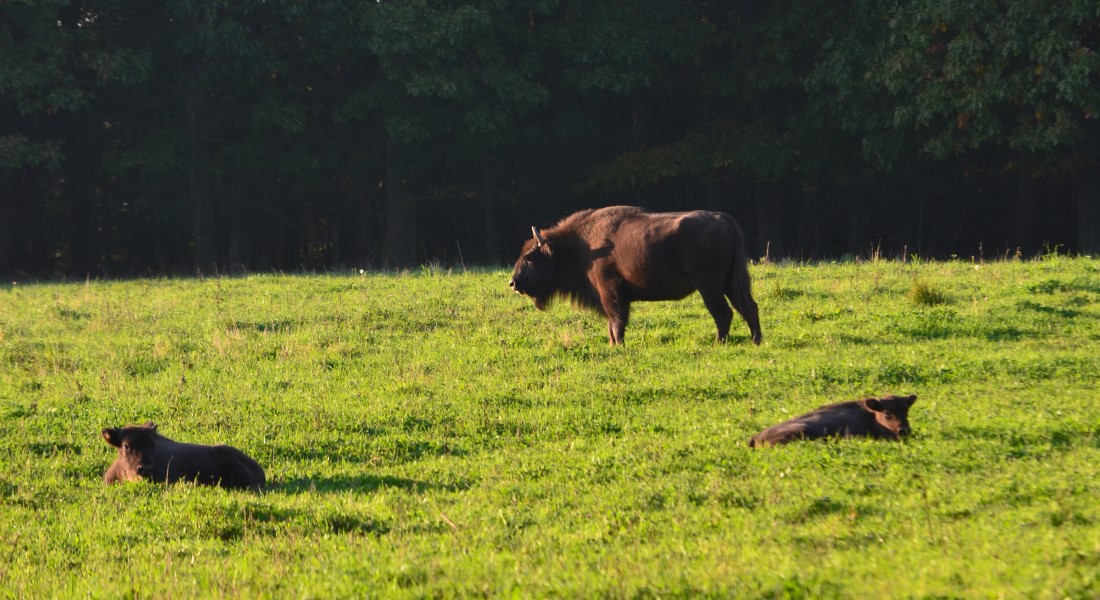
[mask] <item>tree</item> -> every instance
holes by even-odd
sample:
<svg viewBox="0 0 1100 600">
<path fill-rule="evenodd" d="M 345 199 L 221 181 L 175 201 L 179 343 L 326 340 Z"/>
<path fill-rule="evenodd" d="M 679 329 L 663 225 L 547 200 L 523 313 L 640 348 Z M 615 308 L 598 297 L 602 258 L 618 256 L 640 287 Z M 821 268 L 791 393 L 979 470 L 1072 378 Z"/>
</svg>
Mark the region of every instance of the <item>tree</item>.
<svg viewBox="0 0 1100 600">
<path fill-rule="evenodd" d="M 407 268 L 422 260 L 446 260 L 459 252 L 475 262 L 507 261 L 531 224 L 545 224 L 575 209 L 610 203 L 637 203 L 657 209 L 712 208 L 734 213 L 759 254 L 809 256 L 864 252 L 872 245 L 945 255 L 986 244 L 1035 249 L 1042 240 L 1095 250 L 1100 212 L 1097 55 L 1100 21 L 1094 1 L 975 2 L 774 0 L 768 2 L 516 0 L 361 2 L 350 0 L 247 0 L 231 3 L 118 0 L 19 0 L 0 4 L 0 271 L 61 274 L 323 268 L 352 264 Z"/>
<path fill-rule="evenodd" d="M 850 24 L 827 42 L 835 48 L 809 78 L 813 89 L 828 99 L 830 109 L 850 131 L 865 135 L 864 150 L 868 159 L 886 170 L 922 157 L 940 161 L 963 158 L 1019 173 L 1023 177 L 1072 177 L 1078 184 L 1079 251 L 1095 253 L 1100 235 L 1100 197 L 1097 192 L 1097 119 L 1100 111 L 1100 8 L 1092 1 L 1055 2 L 1048 0 L 1022 2 L 982 1 L 963 4 L 928 0 L 914 0 L 894 5 L 860 1 L 852 3 Z"/>
<path fill-rule="evenodd" d="M 15 2 L 0 4 L 0 115 L 14 127 L 0 133 L 0 179 L 9 179 L 4 201 L 0 201 L 0 269 L 9 269 L 20 263 L 44 270 L 60 269 L 83 274 L 90 269 L 94 186 L 102 144 L 102 118 L 107 108 L 97 102 L 101 95 L 147 77 L 149 64 L 145 56 L 127 47 L 112 44 L 107 33 L 115 24 L 107 16 L 118 9 L 118 2 Z M 47 209 L 66 225 L 63 230 L 53 234 L 45 230 Z M 58 254 L 68 259 L 67 263 L 54 263 L 45 257 Z M 58 198 L 57 204 L 45 201 L 51 197 Z"/>
</svg>

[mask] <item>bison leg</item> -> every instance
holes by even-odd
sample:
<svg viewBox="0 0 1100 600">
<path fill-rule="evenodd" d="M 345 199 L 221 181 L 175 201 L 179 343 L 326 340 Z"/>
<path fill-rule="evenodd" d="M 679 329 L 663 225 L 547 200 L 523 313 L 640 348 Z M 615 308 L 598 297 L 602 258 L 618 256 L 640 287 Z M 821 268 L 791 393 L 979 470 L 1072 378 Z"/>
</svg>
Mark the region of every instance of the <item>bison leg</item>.
<svg viewBox="0 0 1100 600">
<path fill-rule="evenodd" d="M 625 330 L 629 317 L 629 303 L 622 300 L 617 290 L 607 289 L 599 290 L 601 305 L 608 320 L 609 345 L 620 345 L 624 343 Z"/>
<path fill-rule="evenodd" d="M 759 318 L 759 311 L 758 306 L 751 294 L 751 285 L 747 268 L 742 267 L 741 271 L 734 275 L 727 284 L 726 294 L 733 306 L 749 326 L 753 342 L 757 345 L 761 344 L 762 336 Z"/>
<path fill-rule="evenodd" d="M 717 327 L 717 334 L 716 339 L 720 342 L 725 341 L 731 325 L 733 313 L 726 301 L 722 292 L 704 288 L 700 288 L 699 292 L 702 297 L 705 304 L 713 318 Z"/>
<path fill-rule="evenodd" d="M 629 311 L 629 306 L 619 308 L 618 314 L 614 314 L 608 311 L 608 321 L 609 345 L 620 345 L 624 344 L 625 328 L 627 324 Z"/>
</svg>

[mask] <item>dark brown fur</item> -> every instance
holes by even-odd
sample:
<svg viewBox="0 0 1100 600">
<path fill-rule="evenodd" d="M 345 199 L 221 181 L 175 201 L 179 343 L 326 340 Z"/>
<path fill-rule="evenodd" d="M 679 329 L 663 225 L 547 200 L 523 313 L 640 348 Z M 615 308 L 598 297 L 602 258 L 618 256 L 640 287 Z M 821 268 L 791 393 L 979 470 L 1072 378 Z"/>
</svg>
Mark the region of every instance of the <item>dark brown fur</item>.
<svg viewBox="0 0 1100 600">
<path fill-rule="evenodd" d="M 145 425 L 102 429 L 102 436 L 108 444 L 118 449 L 118 456 L 104 475 L 105 483 L 112 484 L 124 481 L 148 480 L 159 483 L 183 481 L 191 481 L 203 485 L 259 490 L 265 483 L 265 472 L 258 463 L 236 448 L 225 445 L 204 445 L 175 442 L 159 434 L 154 423 L 146 421 Z"/>
<path fill-rule="evenodd" d="M 909 433 L 908 411 L 916 399 L 916 395 L 906 396 L 892 396 L 879 399 L 872 398 L 829 405 L 768 428 L 755 436 L 749 442 L 750 447 L 772 446 L 802 439 L 813 439 L 827 437 L 845 437 L 862 436 L 887 439 L 896 441 Z"/>
<path fill-rule="evenodd" d="M 513 291 L 531 297 L 536 307 L 543 310 L 554 297 L 565 297 L 584 307 L 595 309 L 608 318 L 609 342 L 614 345 L 623 343 L 631 301 L 680 300 L 698 289 L 717 326 L 717 339 L 724 342 L 730 328 L 733 313 L 726 298 L 747 322 L 754 342 L 759 345 L 761 338 L 757 303 L 753 299 L 742 230 L 728 214 L 706 211 L 651 213 L 636 207 L 617 206 L 574 213 L 544 232 L 532 227 L 535 236 L 525 243 L 510 281 Z"/>
</svg>

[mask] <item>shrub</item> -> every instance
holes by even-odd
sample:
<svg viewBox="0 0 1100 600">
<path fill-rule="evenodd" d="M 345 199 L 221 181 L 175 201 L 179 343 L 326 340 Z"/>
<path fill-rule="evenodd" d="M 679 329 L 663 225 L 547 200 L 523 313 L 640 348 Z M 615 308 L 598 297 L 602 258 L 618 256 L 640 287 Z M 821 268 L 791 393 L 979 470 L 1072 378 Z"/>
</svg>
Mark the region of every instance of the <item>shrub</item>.
<svg viewBox="0 0 1100 600">
<path fill-rule="evenodd" d="M 950 299 L 946 293 L 923 281 L 916 280 L 909 292 L 908 296 L 914 303 L 924 306 L 935 306 L 949 303 Z"/>
</svg>

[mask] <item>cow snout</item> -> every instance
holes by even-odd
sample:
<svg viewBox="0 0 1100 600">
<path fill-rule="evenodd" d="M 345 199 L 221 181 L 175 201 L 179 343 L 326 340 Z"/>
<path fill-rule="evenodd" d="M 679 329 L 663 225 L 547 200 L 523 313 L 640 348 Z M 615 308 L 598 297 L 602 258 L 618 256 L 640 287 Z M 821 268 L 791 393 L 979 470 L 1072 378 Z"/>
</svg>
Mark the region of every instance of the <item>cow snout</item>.
<svg viewBox="0 0 1100 600">
<path fill-rule="evenodd" d="M 514 279 L 510 279 L 509 284 L 510 288 L 514 289 L 516 284 Z"/>
<path fill-rule="evenodd" d="M 137 469 L 137 474 L 144 477 L 151 475 L 153 469 L 149 466 L 144 465 L 140 465 Z"/>
</svg>

